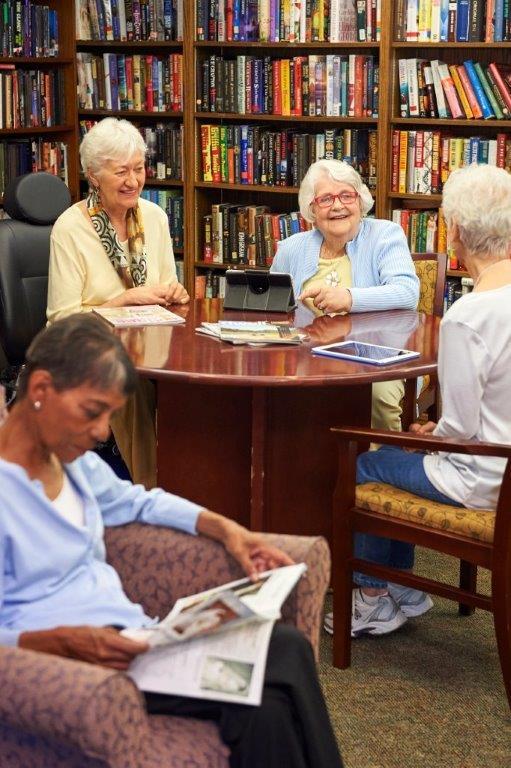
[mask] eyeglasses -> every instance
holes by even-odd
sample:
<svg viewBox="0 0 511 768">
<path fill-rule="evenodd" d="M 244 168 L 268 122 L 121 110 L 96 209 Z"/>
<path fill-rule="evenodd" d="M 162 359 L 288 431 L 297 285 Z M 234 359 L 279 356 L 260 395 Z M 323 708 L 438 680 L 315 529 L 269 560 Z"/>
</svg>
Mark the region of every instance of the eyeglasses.
<svg viewBox="0 0 511 768">
<path fill-rule="evenodd" d="M 354 203 L 358 199 L 359 195 L 355 192 L 344 191 L 338 194 L 326 194 L 313 198 L 313 202 L 321 208 L 327 208 L 332 207 L 336 199 L 339 199 L 340 203 L 344 205 L 349 205 Z"/>
</svg>

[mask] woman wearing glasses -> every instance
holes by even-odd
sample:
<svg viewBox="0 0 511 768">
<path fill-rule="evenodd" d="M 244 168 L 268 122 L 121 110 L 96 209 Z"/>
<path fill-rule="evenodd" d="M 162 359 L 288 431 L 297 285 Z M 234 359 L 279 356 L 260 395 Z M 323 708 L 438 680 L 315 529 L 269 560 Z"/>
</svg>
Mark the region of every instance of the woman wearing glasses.
<svg viewBox="0 0 511 768">
<path fill-rule="evenodd" d="M 399 226 L 389 221 L 365 217 L 375 202 L 357 171 L 345 162 L 324 159 L 311 164 L 303 180 L 299 192 L 299 205 L 302 216 L 315 226 L 312 230 L 295 234 L 280 243 L 270 271 L 291 273 L 295 293 L 302 302 L 325 313 L 356 312 L 398 309 L 416 309 L 419 295 L 419 284 L 404 232 Z M 403 381 L 374 383 L 372 422 L 373 427 L 400 430 L 401 402 L 404 392 Z"/>
</svg>

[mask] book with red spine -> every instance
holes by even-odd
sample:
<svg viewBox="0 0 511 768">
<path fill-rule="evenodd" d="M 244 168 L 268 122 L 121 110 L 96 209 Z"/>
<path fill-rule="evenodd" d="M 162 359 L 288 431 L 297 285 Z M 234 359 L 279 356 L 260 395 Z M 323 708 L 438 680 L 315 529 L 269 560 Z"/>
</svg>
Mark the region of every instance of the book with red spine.
<svg viewBox="0 0 511 768">
<path fill-rule="evenodd" d="M 488 68 L 492 74 L 499 91 L 505 103 L 509 110 L 511 110 L 511 90 L 503 78 L 499 69 L 499 65 L 495 62 L 491 62 L 488 66 Z"/>
<path fill-rule="evenodd" d="M 463 64 L 456 66 L 463 88 L 465 92 L 471 109 L 475 119 L 480 119 L 483 115 L 482 111 Z"/>
</svg>

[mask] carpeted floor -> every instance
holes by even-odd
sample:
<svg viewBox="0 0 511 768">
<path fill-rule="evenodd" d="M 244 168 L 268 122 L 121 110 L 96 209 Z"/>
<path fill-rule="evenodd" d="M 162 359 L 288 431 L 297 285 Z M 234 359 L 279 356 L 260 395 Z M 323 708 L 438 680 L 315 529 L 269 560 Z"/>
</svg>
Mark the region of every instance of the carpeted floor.
<svg viewBox="0 0 511 768">
<path fill-rule="evenodd" d="M 342 752 L 346 768 L 511 768 L 511 716 L 504 690 L 498 658 L 491 614 L 480 610 L 470 617 L 459 617 L 454 603 L 435 597 L 435 607 L 425 616 L 409 621 L 398 632 L 383 638 L 365 638 L 352 642 L 352 667 L 344 671 L 331 667 L 331 638 L 323 632 L 320 667 L 320 676 L 334 727 Z M 418 569 L 429 575 L 448 574 L 455 579 L 455 573 L 447 560 L 433 553 L 418 551 Z M 480 589 L 487 592 L 487 572 L 482 571 Z"/>
</svg>

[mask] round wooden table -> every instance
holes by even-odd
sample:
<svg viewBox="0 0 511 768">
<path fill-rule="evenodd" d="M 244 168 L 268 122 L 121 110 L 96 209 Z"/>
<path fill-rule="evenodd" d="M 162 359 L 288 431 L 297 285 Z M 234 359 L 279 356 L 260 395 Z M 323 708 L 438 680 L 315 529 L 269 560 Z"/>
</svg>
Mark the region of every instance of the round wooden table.
<svg viewBox="0 0 511 768">
<path fill-rule="evenodd" d="M 316 318 L 302 306 L 288 317 L 296 326 L 305 327 L 311 339 L 300 346 L 237 347 L 195 332 L 201 322 L 222 319 L 287 319 L 284 315 L 223 311 L 220 299 L 200 300 L 176 311 L 187 318 L 184 325 L 137 328 L 119 331 L 141 375 L 155 379 L 157 386 L 158 483 L 165 489 L 194 500 L 253 529 L 309 535 L 316 534 L 330 535 L 331 503 L 337 468 L 336 446 L 329 427 L 343 424 L 370 425 L 371 382 L 415 377 L 436 371 L 439 318 L 402 310 Z M 420 358 L 382 368 L 311 355 L 310 347 L 348 338 L 420 351 Z"/>
</svg>

